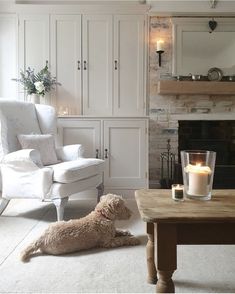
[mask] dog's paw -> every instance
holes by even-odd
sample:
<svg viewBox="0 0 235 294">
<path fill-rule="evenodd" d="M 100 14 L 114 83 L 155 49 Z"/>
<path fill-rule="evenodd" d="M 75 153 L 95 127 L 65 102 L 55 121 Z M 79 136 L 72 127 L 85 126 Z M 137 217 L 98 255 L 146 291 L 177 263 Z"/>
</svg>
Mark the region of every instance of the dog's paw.
<svg viewBox="0 0 235 294">
<path fill-rule="evenodd" d="M 130 240 L 130 245 L 135 246 L 135 245 L 139 245 L 141 243 L 139 239 L 135 237 L 131 237 Z"/>
<path fill-rule="evenodd" d="M 125 231 L 121 231 L 123 232 L 123 236 L 134 236 L 127 230 L 123 230 Z"/>
<path fill-rule="evenodd" d="M 119 230 L 117 229 L 115 233 L 115 236 L 133 236 L 129 231 L 125 230 Z"/>
</svg>

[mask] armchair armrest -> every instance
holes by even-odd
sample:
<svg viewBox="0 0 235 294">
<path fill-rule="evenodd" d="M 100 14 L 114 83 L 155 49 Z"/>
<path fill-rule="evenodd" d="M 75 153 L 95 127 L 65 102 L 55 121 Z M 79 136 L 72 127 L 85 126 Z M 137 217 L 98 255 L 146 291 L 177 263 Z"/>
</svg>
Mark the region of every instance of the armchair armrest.
<svg viewBox="0 0 235 294">
<path fill-rule="evenodd" d="M 10 153 L 3 157 L 2 161 L 0 165 L 1 169 L 2 181 L 3 185 L 2 190 L 2 197 L 7 199 L 16 198 L 37 198 L 42 199 L 47 198 L 50 194 L 50 190 L 53 183 L 53 169 L 49 167 L 43 167 L 40 157 L 40 153 L 34 149 L 23 149 L 18 151 Z"/>
<path fill-rule="evenodd" d="M 22 149 L 8 154 L 3 157 L 2 162 L 4 164 L 15 164 L 16 162 L 20 165 L 37 165 L 35 166 L 39 168 L 43 167 L 39 151 L 34 149 Z"/>
<path fill-rule="evenodd" d="M 69 161 L 76 160 L 81 157 L 83 156 L 84 150 L 83 146 L 80 144 L 74 144 L 72 145 L 68 145 L 56 148 L 56 153 L 59 160 L 64 161 Z"/>
</svg>

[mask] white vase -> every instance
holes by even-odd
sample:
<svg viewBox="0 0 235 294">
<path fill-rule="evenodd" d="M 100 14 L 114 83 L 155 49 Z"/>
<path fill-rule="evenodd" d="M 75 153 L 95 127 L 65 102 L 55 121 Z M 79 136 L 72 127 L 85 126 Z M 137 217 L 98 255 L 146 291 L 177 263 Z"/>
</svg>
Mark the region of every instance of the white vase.
<svg viewBox="0 0 235 294">
<path fill-rule="evenodd" d="M 29 94 L 27 98 L 28 98 L 28 101 L 33 103 L 36 104 L 40 104 L 40 95 L 38 94 L 32 93 L 34 94 Z"/>
</svg>

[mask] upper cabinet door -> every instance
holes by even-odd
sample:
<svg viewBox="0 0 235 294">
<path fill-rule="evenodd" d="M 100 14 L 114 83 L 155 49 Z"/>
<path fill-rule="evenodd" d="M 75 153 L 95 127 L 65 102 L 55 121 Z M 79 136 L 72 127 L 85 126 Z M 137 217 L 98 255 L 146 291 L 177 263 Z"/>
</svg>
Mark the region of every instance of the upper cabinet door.
<svg viewBox="0 0 235 294">
<path fill-rule="evenodd" d="M 35 70 L 35 73 L 39 71 L 44 67 L 49 60 L 49 15 L 32 14 L 30 15 L 19 15 L 19 69 L 25 71 L 29 67 Z M 19 87 L 19 92 L 21 92 L 20 99 L 24 99 L 23 88 Z"/>
<path fill-rule="evenodd" d="M 84 15 L 83 18 L 83 60 L 83 103 L 84 114 L 93 115 L 111 115 L 112 113 L 112 73 L 113 68 L 112 47 L 112 15 Z"/>
<path fill-rule="evenodd" d="M 61 83 L 61 86 L 57 86 L 56 90 L 53 94 L 54 105 L 57 105 L 57 109 L 59 113 L 64 113 L 72 115 L 81 114 L 81 89 L 82 91 L 81 78 L 82 63 L 81 56 L 81 15 L 51 15 L 51 67 L 53 75 L 57 77 L 57 81 Z"/>
<path fill-rule="evenodd" d="M 49 15 L 44 15 L 33 14 L 29 15 L 19 15 L 19 63 L 20 69 L 24 70 L 29 67 L 33 69 L 37 72 L 43 68 L 49 60 Z"/>
<path fill-rule="evenodd" d="M 10 79 L 17 78 L 17 72 L 16 68 L 17 60 L 17 28 L 18 30 L 17 22 L 17 18 L 15 15 L 7 14 L 0 14 L 0 97 L 16 99 L 17 88 L 17 84 Z"/>
<path fill-rule="evenodd" d="M 144 115 L 144 103 L 145 99 L 144 80 L 144 50 L 145 46 L 144 37 L 144 15 L 116 15 L 114 18 L 114 60 L 115 64 L 114 77 L 114 115 Z"/>
</svg>

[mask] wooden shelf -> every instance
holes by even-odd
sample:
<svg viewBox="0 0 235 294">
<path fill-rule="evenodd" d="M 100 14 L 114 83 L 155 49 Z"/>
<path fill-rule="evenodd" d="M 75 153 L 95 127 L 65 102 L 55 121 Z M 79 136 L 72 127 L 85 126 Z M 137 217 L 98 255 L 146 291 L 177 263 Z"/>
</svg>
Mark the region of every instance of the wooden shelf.
<svg viewBox="0 0 235 294">
<path fill-rule="evenodd" d="M 174 95 L 189 94 L 194 95 L 192 94 L 213 95 L 235 95 L 235 82 L 229 82 L 219 81 L 215 82 L 211 81 L 179 81 L 167 80 L 163 80 L 158 82 L 158 94 L 167 95 Z"/>
</svg>

